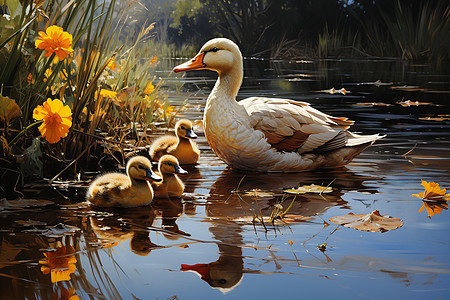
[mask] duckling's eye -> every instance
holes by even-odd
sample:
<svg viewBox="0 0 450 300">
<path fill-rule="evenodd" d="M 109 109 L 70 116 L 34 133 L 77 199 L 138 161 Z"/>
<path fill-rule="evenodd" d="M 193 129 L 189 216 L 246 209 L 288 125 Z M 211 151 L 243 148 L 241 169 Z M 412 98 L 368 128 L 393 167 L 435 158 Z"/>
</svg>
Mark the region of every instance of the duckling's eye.
<svg viewBox="0 0 450 300">
<path fill-rule="evenodd" d="M 216 47 L 212 48 L 210 51 L 212 52 L 216 52 L 220 50 Z"/>
<path fill-rule="evenodd" d="M 227 281 L 226 279 L 220 279 L 219 282 L 220 284 L 224 284 L 228 282 Z"/>
<path fill-rule="evenodd" d="M 145 167 L 141 165 L 140 165 L 138 167 L 139 169 L 143 169 L 144 171 Z"/>
<path fill-rule="evenodd" d="M 183 126 L 181 126 L 181 129 L 185 130 L 186 128 Z"/>
</svg>

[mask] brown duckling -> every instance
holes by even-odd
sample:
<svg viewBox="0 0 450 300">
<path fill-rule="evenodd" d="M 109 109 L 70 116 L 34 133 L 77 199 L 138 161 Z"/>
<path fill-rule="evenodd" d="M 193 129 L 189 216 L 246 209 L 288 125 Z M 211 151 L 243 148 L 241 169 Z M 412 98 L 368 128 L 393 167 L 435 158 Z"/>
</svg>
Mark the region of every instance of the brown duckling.
<svg viewBox="0 0 450 300">
<path fill-rule="evenodd" d="M 154 193 L 149 181 L 157 182 L 163 179 L 151 170 L 151 164 L 150 160 L 142 156 L 137 156 L 130 159 L 127 164 L 126 169 L 127 175 L 120 173 L 110 173 L 102 175 L 93 181 L 89 187 L 86 198 L 91 203 L 97 206 L 106 207 L 127 207 L 140 206 L 150 204 L 154 197 Z"/>
<path fill-rule="evenodd" d="M 186 119 L 181 119 L 176 123 L 175 130 L 176 136 L 166 135 L 155 140 L 150 149 L 150 156 L 154 161 L 158 161 L 164 154 L 170 154 L 176 157 L 180 164 L 196 164 L 200 156 L 200 152 L 196 143 L 191 139 L 196 139 L 197 137 L 192 128 L 192 122 Z"/>
<path fill-rule="evenodd" d="M 163 178 L 162 182 L 153 182 L 152 185 L 155 193 L 155 197 L 160 198 L 180 197 L 184 191 L 184 185 L 180 178 L 175 174 L 187 174 L 187 171 L 186 171 L 180 167 L 177 158 L 171 155 L 165 155 L 160 158 L 158 166 L 158 172 Z"/>
</svg>

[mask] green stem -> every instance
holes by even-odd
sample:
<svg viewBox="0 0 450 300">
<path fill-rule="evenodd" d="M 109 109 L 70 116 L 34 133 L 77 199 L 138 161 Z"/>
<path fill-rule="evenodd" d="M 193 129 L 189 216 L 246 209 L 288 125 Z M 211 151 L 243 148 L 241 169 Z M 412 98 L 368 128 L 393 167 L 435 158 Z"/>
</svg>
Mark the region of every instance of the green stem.
<svg viewBox="0 0 450 300">
<path fill-rule="evenodd" d="M 37 125 L 41 124 L 44 121 L 38 121 L 36 122 L 32 124 L 31 124 L 24 129 L 18 134 L 14 137 L 14 138 L 8 145 L 8 146 L 12 146 L 17 139 L 29 129 L 34 126 Z"/>
</svg>

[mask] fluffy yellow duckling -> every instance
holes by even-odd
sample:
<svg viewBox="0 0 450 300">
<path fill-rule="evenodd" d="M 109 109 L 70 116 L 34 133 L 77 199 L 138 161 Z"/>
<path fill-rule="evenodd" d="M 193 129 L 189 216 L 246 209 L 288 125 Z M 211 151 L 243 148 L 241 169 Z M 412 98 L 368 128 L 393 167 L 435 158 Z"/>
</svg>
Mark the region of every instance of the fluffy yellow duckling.
<svg viewBox="0 0 450 300">
<path fill-rule="evenodd" d="M 176 137 L 168 135 L 159 138 L 155 140 L 150 149 L 150 156 L 154 161 L 158 161 L 164 154 L 170 154 L 176 157 L 180 164 L 196 164 L 200 156 L 200 152 L 196 144 L 190 139 L 196 139 L 197 137 L 192 128 L 192 122 L 186 119 L 182 119 L 177 122 L 175 127 Z"/>
<path fill-rule="evenodd" d="M 171 155 L 165 155 L 160 158 L 158 166 L 158 172 L 163 178 L 162 182 L 153 182 L 152 185 L 155 192 L 155 197 L 162 198 L 179 197 L 183 194 L 184 190 L 184 184 L 176 174 L 187 174 L 187 171 L 186 171 L 180 167 L 177 158 Z"/>
<path fill-rule="evenodd" d="M 150 204 L 154 197 L 154 193 L 149 181 L 160 181 L 163 179 L 151 170 L 151 164 L 150 160 L 142 156 L 137 156 L 130 159 L 126 167 L 126 171 L 127 175 L 119 173 L 110 173 L 102 175 L 93 181 L 89 187 L 86 197 L 88 201 L 97 206 L 106 207 L 130 207 Z"/>
</svg>

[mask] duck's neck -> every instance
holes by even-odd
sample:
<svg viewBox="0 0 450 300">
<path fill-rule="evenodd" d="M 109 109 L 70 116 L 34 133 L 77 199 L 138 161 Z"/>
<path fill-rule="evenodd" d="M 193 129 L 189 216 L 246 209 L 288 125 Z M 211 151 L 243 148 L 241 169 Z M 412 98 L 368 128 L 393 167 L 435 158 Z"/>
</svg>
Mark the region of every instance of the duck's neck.
<svg viewBox="0 0 450 300">
<path fill-rule="evenodd" d="M 215 85 L 208 99 L 207 104 L 207 108 L 211 106 L 215 106 L 217 104 L 220 108 L 227 107 L 232 107 L 237 104 L 235 100 L 242 83 L 243 75 L 243 69 L 242 62 L 238 62 L 232 69 L 220 73 Z M 218 99 L 218 101 L 215 100 Z"/>
</svg>

